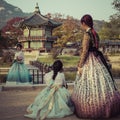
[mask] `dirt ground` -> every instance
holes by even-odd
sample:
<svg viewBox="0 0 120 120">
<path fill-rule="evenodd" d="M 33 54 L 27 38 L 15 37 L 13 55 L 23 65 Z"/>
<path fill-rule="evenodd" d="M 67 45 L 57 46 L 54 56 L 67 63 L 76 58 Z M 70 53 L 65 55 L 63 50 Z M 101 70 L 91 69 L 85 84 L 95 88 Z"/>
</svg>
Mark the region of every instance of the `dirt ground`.
<svg viewBox="0 0 120 120">
<path fill-rule="evenodd" d="M 5 90 L 0 92 L 0 120 L 31 120 L 29 119 L 24 117 L 24 114 L 26 114 L 26 109 L 28 105 L 32 103 L 37 94 L 39 93 L 40 89 L 34 89 L 30 90 L 28 89 L 24 90 L 24 89 L 19 90 L 15 89 L 8 89 L 10 90 Z M 52 119 L 48 119 L 51 120 L 86 120 L 84 119 L 77 118 L 75 115 L 71 115 L 73 116 L 64 117 L 66 118 Z M 119 116 L 114 118 L 108 119 L 107 120 L 120 120 L 120 114 Z M 120 79 L 119 82 L 116 83 L 120 86 Z M 92 119 L 86 119 L 88 120 L 94 120 Z M 104 120 L 106 119 L 98 119 L 100 120 Z"/>
</svg>

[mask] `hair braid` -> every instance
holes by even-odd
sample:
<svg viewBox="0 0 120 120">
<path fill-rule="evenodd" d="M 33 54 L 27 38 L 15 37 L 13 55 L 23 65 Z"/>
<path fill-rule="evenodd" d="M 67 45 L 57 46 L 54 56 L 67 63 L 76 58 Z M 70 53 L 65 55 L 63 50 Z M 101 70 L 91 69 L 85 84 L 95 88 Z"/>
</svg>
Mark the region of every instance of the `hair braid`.
<svg viewBox="0 0 120 120">
<path fill-rule="evenodd" d="M 60 72 L 62 69 L 63 65 L 61 61 L 59 60 L 58 60 L 54 62 L 53 65 L 53 70 L 54 74 L 53 72 L 53 77 L 52 77 L 54 81 L 59 71 Z"/>
<path fill-rule="evenodd" d="M 54 74 L 53 75 L 53 79 L 54 81 L 56 77 L 58 72 L 57 70 L 53 70 Z"/>
<path fill-rule="evenodd" d="M 83 23 L 83 22 L 87 25 L 92 29 L 93 38 L 94 40 L 95 46 L 98 50 L 98 41 L 96 37 L 97 34 L 93 27 L 93 20 L 91 15 L 87 14 L 85 15 L 81 18 L 81 23 Z"/>
</svg>

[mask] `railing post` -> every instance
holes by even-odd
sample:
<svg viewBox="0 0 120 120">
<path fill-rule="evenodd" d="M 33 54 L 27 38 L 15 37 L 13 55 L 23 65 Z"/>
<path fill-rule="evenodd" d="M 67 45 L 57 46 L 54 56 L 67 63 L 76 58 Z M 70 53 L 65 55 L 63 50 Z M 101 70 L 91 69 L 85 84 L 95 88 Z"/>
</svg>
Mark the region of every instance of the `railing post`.
<svg viewBox="0 0 120 120">
<path fill-rule="evenodd" d="M 39 70 L 37 70 L 37 82 L 39 85 Z"/>
<path fill-rule="evenodd" d="M 43 75 L 44 70 L 42 69 L 44 69 L 44 65 L 42 65 L 41 73 L 42 79 L 42 85 L 43 83 L 43 78 L 44 80 Z"/>
<path fill-rule="evenodd" d="M 34 68 L 33 70 L 33 85 L 34 83 Z"/>
</svg>

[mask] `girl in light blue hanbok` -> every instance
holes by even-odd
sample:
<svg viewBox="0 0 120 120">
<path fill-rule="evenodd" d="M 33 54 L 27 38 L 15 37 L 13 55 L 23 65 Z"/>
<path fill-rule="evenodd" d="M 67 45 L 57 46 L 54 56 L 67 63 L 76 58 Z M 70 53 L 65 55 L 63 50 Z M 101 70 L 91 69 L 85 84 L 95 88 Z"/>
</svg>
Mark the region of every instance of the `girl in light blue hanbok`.
<svg viewBox="0 0 120 120">
<path fill-rule="evenodd" d="M 108 118 L 120 115 L 120 94 L 118 90 L 115 82 L 112 76 L 111 72 L 105 59 L 104 56 L 100 50 L 99 52 L 99 37 L 97 33 L 94 29 L 93 19 L 91 15 L 85 14 L 81 19 L 80 24 L 81 22 L 81 27 L 84 31 L 84 35 L 82 43 L 82 49 L 80 59 L 78 66 L 78 70 L 76 80 L 74 86 L 74 88 L 71 99 L 73 100 L 75 107 L 75 113 L 79 118 L 90 119 L 98 119 L 100 120 L 104 118 Z"/>
<path fill-rule="evenodd" d="M 29 84 L 31 81 L 31 77 L 27 68 L 24 63 L 24 55 L 22 51 L 22 46 L 19 42 L 16 47 L 17 47 L 17 51 L 14 58 L 14 62 L 9 71 L 7 77 L 6 85 L 16 85 L 20 84 L 18 85 L 23 84 L 21 85 L 25 84 Z"/>
<path fill-rule="evenodd" d="M 28 114 L 23 116 L 38 120 L 42 120 L 46 118 L 59 118 L 67 116 L 73 114 L 74 110 L 74 108 L 70 98 L 70 95 L 68 91 L 65 86 L 66 86 L 65 77 L 63 72 L 61 71 L 63 66 L 62 62 L 59 60 L 58 60 L 54 62 L 53 67 L 53 71 L 49 72 L 50 73 L 45 74 L 44 79 L 47 85 L 47 87 L 41 91 L 35 99 L 33 103 L 32 104 L 28 106 L 27 110 Z"/>
</svg>

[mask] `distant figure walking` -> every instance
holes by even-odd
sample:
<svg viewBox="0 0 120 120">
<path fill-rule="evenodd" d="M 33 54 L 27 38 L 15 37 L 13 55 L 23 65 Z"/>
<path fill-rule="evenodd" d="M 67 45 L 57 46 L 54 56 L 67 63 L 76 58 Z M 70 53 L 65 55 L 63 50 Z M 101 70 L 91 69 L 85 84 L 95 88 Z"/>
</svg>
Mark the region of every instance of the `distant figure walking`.
<svg viewBox="0 0 120 120">
<path fill-rule="evenodd" d="M 74 89 L 72 96 L 72 99 L 75 105 L 75 112 L 78 117 L 83 118 L 107 118 L 120 114 L 120 94 L 117 89 L 111 73 L 104 57 L 102 53 L 98 50 L 99 46 L 99 37 L 93 27 L 93 20 L 91 16 L 89 15 L 84 15 L 81 19 L 81 26 L 84 31 L 85 29 L 85 31 L 82 43 L 82 53 L 81 51 L 80 61 L 78 65 L 78 70 L 77 74 L 78 74 L 75 82 Z"/>
<path fill-rule="evenodd" d="M 24 63 L 24 55 L 22 51 L 22 45 L 19 43 L 16 45 L 17 49 L 14 59 L 14 62 L 9 71 L 7 77 L 6 85 L 14 85 L 27 84 L 25 85 L 30 84 L 31 80 L 31 77 L 29 72 L 27 68 Z"/>
<path fill-rule="evenodd" d="M 65 77 L 63 71 L 63 65 L 61 61 L 59 60 L 58 60 L 53 63 L 53 70 L 50 72 L 45 74 L 44 79 L 47 85 L 47 87 L 42 90 L 37 96 L 34 101 L 27 109 L 28 114 L 24 116 L 26 117 L 38 120 L 42 120 L 46 118 L 60 118 L 73 114 L 74 110 L 74 107 L 71 101 L 69 92 L 68 91 L 66 88 L 66 84 Z"/>
</svg>

